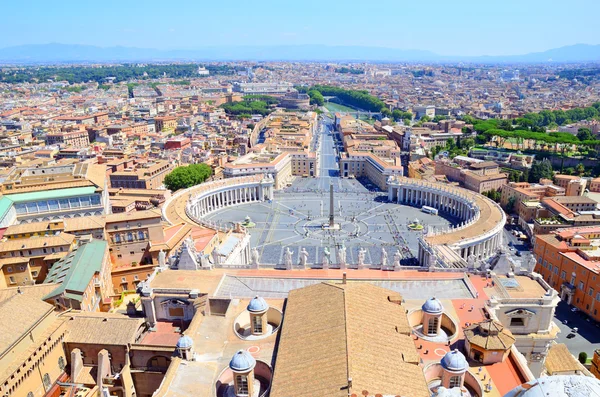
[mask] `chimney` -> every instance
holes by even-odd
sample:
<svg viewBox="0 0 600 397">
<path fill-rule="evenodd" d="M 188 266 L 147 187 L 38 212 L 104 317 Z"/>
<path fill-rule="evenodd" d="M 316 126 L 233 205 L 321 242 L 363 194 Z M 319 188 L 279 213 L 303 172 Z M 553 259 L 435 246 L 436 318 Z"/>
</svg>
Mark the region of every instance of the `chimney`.
<svg viewBox="0 0 600 397">
<path fill-rule="evenodd" d="M 346 284 L 347 279 L 347 275 L 345 271 L 343 274 L 342 284 Z M 348 380 L 351 382 L 351 379 Z"/>
</svg>

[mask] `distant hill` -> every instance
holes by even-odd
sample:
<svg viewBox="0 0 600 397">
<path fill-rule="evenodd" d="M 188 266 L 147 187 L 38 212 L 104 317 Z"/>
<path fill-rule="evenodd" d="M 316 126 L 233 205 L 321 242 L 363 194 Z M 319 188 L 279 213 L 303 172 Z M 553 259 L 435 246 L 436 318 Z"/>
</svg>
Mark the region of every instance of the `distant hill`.
<svg viewBox="0 0 600 397">
<path fill-rule="evenodd" d="M 129 47 L 103 47 L 52 43 L 48 44 L 22 45 L 0 49 L 0 63 L 33 63 L 106 62 L 167 61 L 224 61 L 228 60 L 279 61 L 351 61 L 394 62 L 466 62 L 489 63 L 518 62 L 587 62 L 600 61 L 600 45 L 577 44 L 535 53 L 521 55 L 465 57 L 459 56 L 442 56 L 429 51 L 396 49 L 379 47 L 359 46 L 294 45 L 272 46 L 232 46 L 208 47 L 195 50 L 163 50 Z"/>
</svg>

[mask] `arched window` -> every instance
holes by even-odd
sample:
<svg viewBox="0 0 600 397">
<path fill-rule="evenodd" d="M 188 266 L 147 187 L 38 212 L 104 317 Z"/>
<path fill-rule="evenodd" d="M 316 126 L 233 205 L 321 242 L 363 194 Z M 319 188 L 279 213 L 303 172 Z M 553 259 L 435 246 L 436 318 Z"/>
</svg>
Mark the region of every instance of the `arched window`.
<svg viewBox="0 0 600 397">
<path fill-rule="evenodd" d="M 27 397 L 34 397 L 34 396 L 33 392 L 28 392 Z"/>
<path fill-rule="evenodd" d="M 140 240 L 144 240 L 145 238 L 144 232 L 142 231 L 138 231 L 138 239 Z"/>
<path fill-rule="evenodd" d="M 60 370 L 63 371 L 64 371 L 66 366 L 64 357 L 60 356 L 58 360 L 58 365 Z"/>
<path fill-rule="evenodd" d="M 461 385 L 461 376 L 453 376 L 450 378 L 449 387 L 449 388 L 460 387 Z"/>
<path fill-rule="evenodd" d="M 50 377 L 48 373 L 47 373 L 43 375 L 43 384 L 45 388 L 46 391 L 48 391 L 52 385 L 52 383 Z"/>
<path fill-rule="evenodd" d="M 439 321 L 437 317 L 431 317 L 428 324 L 428 335 L 435 334 L 437 334 L 438 321 Z"/>
<path fill-rule="evenodd" d="M 133 234 L 130 232 L 128 232 L 127 235 L 127 240 L 128 242 L 132 242 L 133 240 Z"/>
<path fill-rule="evenodd" d="M 238 375 L 236 376 L 237 380 L 237 386 L 236 395 L 248 395 L 248 379 L 246 375 Z"/>
<path fill-rule="evenodd" d="M 262 327 L 262 320 L 260 316 L 254 316 L 252 317 L 253 321 L 252 322 L 254 333 L 260 334 L 263 332 Z"/>
</svg>

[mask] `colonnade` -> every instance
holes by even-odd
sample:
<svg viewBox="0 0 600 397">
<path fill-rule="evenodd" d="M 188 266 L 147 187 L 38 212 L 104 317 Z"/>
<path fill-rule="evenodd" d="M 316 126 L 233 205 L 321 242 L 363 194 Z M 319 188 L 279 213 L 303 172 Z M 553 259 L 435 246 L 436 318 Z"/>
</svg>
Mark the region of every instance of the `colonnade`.
<svg viewBox="0 0 600 397">
<path fill-rule="evenodd" d="M 502 231 L 506 219 L 503 211 L 494 203 L 494 210 L 500 211 L 502 215 L 501 220 L 492 230 L 484 231 L 476 237 L 464 239 L 460 234 L 460 230 L 469 227 L 474 227 L 478 222 L 480 215 L 480 211 L 471 192 L 465 192 L 458 188 L 433 183 L 411 180 L 403 178 L 388 179 L 388 200 L 395 203 L 420 207 L 427 206 L 434 208 L 462 220 L 462 224 L 443 232 L 443 234 L 456 234 L 456 240 L 445 244 L 454 251 L 457 257 L 455 262 L 461 259 L 470 264 L 475 260 L 484 260 L 494 255 L 502 244 Z M 435 255 L 436 249 L 427 242 L 427 235 L 420 239 L 419 260 L 422 266 L 430 266 L 435 262 L 431 255 Z M 438 235 L 442 233 L 434 233 L 433 235 Z"/>
<path fill-rule="evenodd" d="M 223 181 L 225 183 L 215 186 L 215 190 L 207 189 L 191 199 L 189 203 L 189 210 L 194 217 L 199 219 L 212 212 L 232 205 L 260 202 L 273 199 L 274 189 L 274 180 L 268 179 L 257 181 L 253 178 L 247 178 L 250 180 L 245 181 L 241 178 L 236 178 L 231 185 L 227 184 L 227 180 Z"/>
</svg>

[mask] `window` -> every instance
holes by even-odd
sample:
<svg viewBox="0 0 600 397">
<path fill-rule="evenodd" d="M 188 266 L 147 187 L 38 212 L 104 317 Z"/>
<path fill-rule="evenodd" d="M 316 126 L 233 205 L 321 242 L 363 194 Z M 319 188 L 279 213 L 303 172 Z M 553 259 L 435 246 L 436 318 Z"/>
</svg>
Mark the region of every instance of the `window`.
<svg viewBox="0 0 600 397">
<path fill-rule="evenodd" d="M 16 282 L 14 276 L 10 276 L 9 278 L 10 284 L 15 284 Z"/>
<path fill-rule="evenodd" d="M 524 326 L 525 324 L 524 318 L 520 317 L 514 317 L 516 318 L 511 318 L 511 322 L 510 325 L 513 326 Z"/>
<path fill-rule="evenodd" d="M 32 392 L 28 392 L 27 397 L 34 397 L 34 394 Z"/>
<path fill-rule="evenodd" d="M 566 273 L 565 271 L 561 271 L 561 273 L 560 277 L 563 279 L 567 278 L 566 277 Z"/>
<path fill-rule="evenodd" d="M 58 360 L 58 365 L 61 371 L 64 371 L 66 366 L 66 365 L 64 357 L 60 356 Z"/>
<path fill-rule="evenodd" d="M 124 277 L 122 277 L 121 280 L 121 282 L 126 282 L 126 278 Z"/>
<path fill-rule="evenodd" d="M 134 280 L 139 280 L 139 279 L 138 275 L 134 275 Z"/>
<path fill-rule="evenodd" d="M 589 296 L 593 296 L 594 293 L 594 289 L 593 288 L 589 288 L 588 293 Z"/>
<path fill-rule="evenodd" d="M 580 281 L 579 284 L 578 288 L 582 291 L 584 290 L 584 285 L 583 281 Z"/>
<path fill-rule="evenodd" d="M 43 383 L 46 391 L 48 391 L 52 385 L 52 383 L 50 377 L 48 373 L 45 373 L 43 377 Z"/>
<path fill-rule="evenodd" d="M 262 327 L 262 322 L 261 317 L 257 316 L 253 316 L 253 320 L 252 322 L 253 328 L 253 332 L 261 334 L 263 332 Z"/>
<path fill-rule="evenodd" d="M 144 232 L 142 231 L 138 231 L 138 239 L 140 240 L 144 240 L 145 238 Z"/>
<path fill-rule="evenodd" d="M 119 234 L 115 234 L 114 237 L 114 239 L 116 243 L 120 243 L 121 242 L 121 238 Z"/>
<path fill-rule="evenodd" d="M 33 277 L 37 277 L 38 273 L 38 271 L 32 271 L 32 275 Z"/>
<path fill-rule="evenodd" d="M 13 271 L 13 269 L 10 265 L 8 268 L 7 266 L 7 271 L 10 273 L 14 272 Z"/>
<path fill-rule="evenodd" d="M 248 395 L 248 380 L 246 375 L 237 375 L 237 388 L 236 395 Z"/>
<path fill-rule="evenodd" d="M 133 234 L 130 232 L 128 232 L 127 235 L 127 240 L 128 242 L 132 242 L 133 240 Z"/>
<path fill-rule="evenodd" d="M 438 323 L 439 319 L 436 317 L 434 317 L 430 319 L 428 325 L 428 335 L 437 335 L 437 331 Z"/>
<path fill-rule="evenodd" d="M 452 376 L 450 379 L 449 384 L 449 388 L 460 387 L 461 383 L 461 377 L 459 376 Z"/>
</svg>

